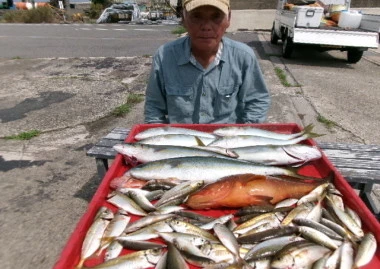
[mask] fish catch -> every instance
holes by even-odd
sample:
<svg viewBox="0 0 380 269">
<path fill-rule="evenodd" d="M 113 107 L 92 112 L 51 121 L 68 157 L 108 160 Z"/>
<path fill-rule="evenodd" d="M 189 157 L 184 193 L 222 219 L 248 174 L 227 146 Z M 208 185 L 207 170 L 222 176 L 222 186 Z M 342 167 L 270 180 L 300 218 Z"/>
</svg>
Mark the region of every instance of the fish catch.
<svg viewBox="0 0 380 269">
<path fill-rule="evenodd" d="M 215 148 L 204 156 L 182 155 L 183 146 L 159 146 L 135 143 L 126 145 L 141 152 L 129 153 L 132 161 L 145 163 L 132 168 L 122 176 L 110 181 L 109 192 L 104 201 L 105 205 L 99 209 L 82 242 L 82 250 L 76 254 L 75 261 L 78 267 L 101 268 L 232 268 L 349 268 L 356 269 L 362 266 L 377 268 L 379 258 L 375 234 L 368 232 L 370 228 L 360 219 L 358 214 L 350 209 L 345 203 L 349 197 L 345 197 L 334 185 L 331 176 L 325 179 L 312 178 L 298 174 L 298 168 L 279 167 L 273 165 L 304 164 L 321 155 L 318 148 L 303 145 L 269 146 L 255 146 L 257 151 L 245 147 L 222 150 Z M 311 133 L 311 126 L 297 134 L 280 134 L 269 132 L 271 136 L 263 139 L 290 140 L 301 139 L 304 134 Z M 196 135 L 195 140 L 196 145 L 184 151 L 203 151 L 208 147 Z M 256 163 L 260 158 L 277 162 Z M 213 157 L 218 152 L 225 156 Z M 128 216 L 123 216 L 123 210 L 128 211 Z M 318 169 L 319 161 L 312 165 Z M 246 160 L 246 155 L 256 159 Z"/>
<path fill-rule="evenodd" d="M 193 209 L 204 209 L 228 207 L 231 208 L 237 208 L 252 205 L 263 205 L 274 204 L 287 198 L 300 198 L 308 193 L 316 187 L 323 183 L 321 180 L 317 181 L 305 182 L 298 179 L 294 180 L 268 176 L 249 174 L 243 174 L 241 175 L 235 175 L 226 177 L 214 183 L 208 185 L 189 196 L 186 205 Z"/>
</svg>

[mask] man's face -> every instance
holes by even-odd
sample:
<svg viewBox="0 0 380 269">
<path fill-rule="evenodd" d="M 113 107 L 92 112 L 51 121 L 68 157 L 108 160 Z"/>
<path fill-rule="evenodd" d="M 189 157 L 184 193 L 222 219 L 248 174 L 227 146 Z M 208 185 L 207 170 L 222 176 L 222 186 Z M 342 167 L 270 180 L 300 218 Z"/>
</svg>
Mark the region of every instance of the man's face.
<svg viewBox="0 0 380 269">
<path fill-rule="evenodd" d="M 183 24 L 186 28 L 191 39 L 192 44 L 192 48 L 203 51 L 208 51 L 218 49 L 219 44 L 226 30 L 230 24 L 230 20 L 228 16 L 220 10 L 212 6 L 203 6 L 193 10 L 189 12 L 184 12 Z"/>
</svg>

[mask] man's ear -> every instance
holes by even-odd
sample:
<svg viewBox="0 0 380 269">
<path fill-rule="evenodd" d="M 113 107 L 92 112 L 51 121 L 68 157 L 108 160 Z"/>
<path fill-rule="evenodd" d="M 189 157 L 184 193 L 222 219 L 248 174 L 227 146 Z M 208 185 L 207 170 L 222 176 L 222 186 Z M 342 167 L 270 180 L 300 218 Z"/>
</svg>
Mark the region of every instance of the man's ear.
<svg viewBox="0 0 380 269">
<path fill-rule="evenodd" d="M 231 10 L 229 10 L 228 16 L 228 20 L 230 23 L 231 17 Z"/>
</svg>

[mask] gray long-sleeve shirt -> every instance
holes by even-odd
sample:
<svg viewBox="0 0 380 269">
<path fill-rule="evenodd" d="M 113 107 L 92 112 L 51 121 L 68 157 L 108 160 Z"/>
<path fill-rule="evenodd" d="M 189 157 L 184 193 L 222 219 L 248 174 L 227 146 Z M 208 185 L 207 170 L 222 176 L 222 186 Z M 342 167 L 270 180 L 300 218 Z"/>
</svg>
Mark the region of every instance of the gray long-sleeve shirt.
<svg viewBox="0 0 380 269">
<path fill-rule="evenodd" d="M 257 59 L 252 49 L 243 43 L 223 37 L 223 48 L 219 64 L 211 64 L 206 70 L 198 63 L 191 60 L 190 37 L 184 37 L 160 46 L 153 59 L 152 68 L 148 85 L 146 91 L 145 114 L 145 123 L 152 123 L 260 123 L 264 121 L 270 105 L 270 97 Z"/>
</svg>

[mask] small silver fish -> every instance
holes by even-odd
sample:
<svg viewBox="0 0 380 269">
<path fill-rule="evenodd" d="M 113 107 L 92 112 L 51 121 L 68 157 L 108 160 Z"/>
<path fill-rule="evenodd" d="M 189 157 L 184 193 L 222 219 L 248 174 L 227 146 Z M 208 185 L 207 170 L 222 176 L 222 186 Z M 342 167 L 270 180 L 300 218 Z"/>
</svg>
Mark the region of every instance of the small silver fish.
<svg viewBox="0 0 380 269">
<path fill-rule="evenodd" d="M 76 268 L 82 268 L 84 262 L 87 258 L 91 256 L 99 249 L 103 235 L 107 227 L 110 222 L 110 220 L 105 219 L 98 217 L 92 224 L 88 230 L 82 245 L 81 253 L 81 257 L 79 262 Z"/>
<path fill-rule="evenodd" d="M 245 263 L 243 259 L 240 256 L 239 248 L 240 248 L 238 243 L 234 235 L 224 224 L 216 223 L 213 228 L 214 231 L 217 236 L 224 246 L 233 254 L 234 254 L 235 259 L 238 264 L 243 264 Z"/>
<path fill-rule="evenodd" d="M 133 222 L 129 223 L 129 225 L 125 228 L 124 232 L 126 233 L 130 233 L 147 226 L 160 221 L 174 217 L 174 214 L 163 214 L 159 215 L 149 215 L 139 219 Z"/>
<path fill-rule="evenodd" d="M 130 190 L 128 193 L 128 194 L 133 200 L 137 204 L 144 210 L 148 212 L 151 212 L 156 210 L 156 207 L 150 202 L 146 196 L 134 190 Z"/>
<path fill-rule="evenodd" d="M 330 251 L 329 249 L 322 246 L 305 241 L 297 241 L 286 246 L 279 252 L 275 256 L 272 260 L 271 264 L 271 268 L 277 269 L 288 268 L 310 268 L 313 263 L 318 260 Z"/>
<path fill-rule="evenodd" d="M 376 251 L 377 247 L 377 242 L 375 236 L 371 233 L 366 233 L 362 239 L 359 245 L 356 256 L 354 260 L 354 263 L 355 267 L 360 267 L 365 265 L 369 263 L 372 259 Z"/>
<path fill-rule="evenodd" d="M 338 245 L 329 237 L 325 234 L 313 228 L 305 226 L 298 226 L 298 230 L 302 235 L 305 238 L 317 243 L 330 249 L 334 250 L 338 248 Z"/>
<path fill-rule="evenodd" d="M 124 255 L 118 257 L 107 261 L 103 263 L 91 268 L 98 269 L 102 268 L 106 269 L 110 269 L 129 268 L 127 269 L 149 268 L 153 267 L 159 260 L 163 253 L 163 249 L 149 249 L 147 250 L 139 251 Z"/>
<path fill-rule="evenodd" d="M 180 220 L 174 219 L 172 219 L 168 221 L 168 222 L 172 229 L 177 232 L 188 233 L 200 236 L 208 240 L 215 241 L 217 241 L 217 238 L 212 234 L 196 226 L 186 222 Z"/>
<path fill-rule="evenodd" d="M 107 202 L 108 202 L 132 214 L 139 216 L 146 216 L 147 214 L 143 209 L 130 198 L 127 196 L 119 192 L 115 191 L 108 195 Z"/>
<path fill-rule="evenodd" d="M 202 180 L 193 180 L 195 181 L 190 181 L 184 182 L 167 191 L 167 192 L 163 194 L 161 198 L 156 202 L 155 206 L 158 207 L 171 201 L 188 195 L 202 187 L 204 185 L 204 181 Z"/>
<path fill-rule="evenodd" d="M 118 257 L 123 249 L 123 247 L 120 243 L 116 241 L 112 241 L 108 246 L 106 249 L 104 257 L 104 261 L 107 261 Z"/>
<path fill-rule="evenodd" d="M 208 240 L 201 236 L 196 235 L 187 233 L 177 232 L 158 232 L 158 235 L 167 242 L 173 243 L 175 239 L 181 238 L 186 240 L 192 244 L 196 246 L 200 246 L 205 244 Z"/>
<path fill-rule="evenodd" d="M 179 251 L 172 243 L 168 243 L 167 262 L 166 260 L 167 268 L 168 268 L 189 269 L 189 267 Z"/>
</svg>

